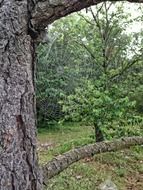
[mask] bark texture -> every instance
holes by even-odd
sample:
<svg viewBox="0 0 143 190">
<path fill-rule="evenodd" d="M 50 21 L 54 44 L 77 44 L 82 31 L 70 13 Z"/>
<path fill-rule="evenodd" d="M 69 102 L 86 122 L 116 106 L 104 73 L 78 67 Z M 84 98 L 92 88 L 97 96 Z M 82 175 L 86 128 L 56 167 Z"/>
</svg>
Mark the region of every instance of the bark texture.
<svg viewBox="0 0 143 190">
<path fill-rule="evenodd" d="M 44 180 L 44 184 L 46 184 L 47 180 L 58 174 L 75 162 L 76 162 L 86 157 L 89 157 L 99 153 L 115 151 L 122 149 L 127 148 L 131 146 L 138 145 L 142 145 L 143 143 L 143 137 L 125 137 L 127 138 L 123 138 L 109 142 L 101 142 L 84 146 L 83 147 L 72 150 L 57 157 L 52 160 L 45 165 L 43 167 Z"/>
<path fill-rule="evenodd" d="M 0 0 L 0 190 L 37 190 L 41 189 L 39 179 L 39 171 L 37 163 L 36 146 L 35 114 L 35 100 L 33 80 L 34 62 L 34 48 L 32 40 L 28 33 L 29 13 L 28 7 L 27 0 L 15 1 L 17 0 Z"/>
<path fill-rule="evenodd" d="M 87 8 L 93 5 L 103 2 L 103 0 L 41 0 L 37 0 L 36 4 L 35 2 L 35 7 L 32 12 L 31 20 L 31 24 L 34 29 L 35 27 L 35 30 L 43 29 L 44 28 L 49 24 L 60 18 L 65 16 L 71 13 L 79 11 L 84 8 Z M 129 0 L 127 1 L 132 2 L 143 3 L 143 0 Z M 117 1 L 123 1 L 121 0 L 114 0 Z"/>
</svg>

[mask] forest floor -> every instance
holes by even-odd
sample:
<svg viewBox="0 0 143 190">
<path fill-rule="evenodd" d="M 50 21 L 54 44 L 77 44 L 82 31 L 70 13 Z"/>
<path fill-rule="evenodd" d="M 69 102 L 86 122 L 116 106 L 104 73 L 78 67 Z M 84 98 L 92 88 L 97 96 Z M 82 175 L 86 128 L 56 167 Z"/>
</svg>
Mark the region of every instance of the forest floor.
<svg viewBox="0 0 143 190">
<path fill-rule="evenodd" d="M 45 190 L 100 190 L 99 185 L 109 179 L 111 179 L 114 184 L 116 184 L 118 190 L 143 190 L 143 146 L 130 147 L 132 148 L 116 152 L 108 153 L 104 153 L 97 155 L 92 158 L 86 158 L 76 163 L 71 166 L 66 170 L 57 176 L 56 176 L 50 180 L 48 186 Z M 81 127 L 76 124 L 69 124 L 63 127 L 51 129 L 40 129 L 38 133 L 39 146 L 38 150 L 39 154 L 39 158 L 40 164 L 43 164 L 50 160 L 54 157 L 67 151 L 73 148 L 86 144 L 93 143 L 93 130 L 89 127 Z"/>
</svg>

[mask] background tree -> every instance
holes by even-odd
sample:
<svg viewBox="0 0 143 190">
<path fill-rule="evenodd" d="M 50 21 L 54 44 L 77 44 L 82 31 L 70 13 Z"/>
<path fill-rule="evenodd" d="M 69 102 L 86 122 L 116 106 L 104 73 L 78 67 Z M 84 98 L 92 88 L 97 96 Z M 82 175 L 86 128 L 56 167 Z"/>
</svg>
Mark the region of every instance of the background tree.
<svg viewBox="0 0 143 190">
<path fill-rule="evenodd" d="M 89 124 L 94 123 L 96 134 L 97 132 L 96 139 L 103 139 L 102 130 L 106 131 L 107 125 L 111 125 L 111 121 L 119 120 L 119 114 L 127 118 L 123 113 L 131 112 L 128 106 L 130 102 L 132 108 L 132 103 L 136 98 L 130 98 L 129 94 L 134 91 L 135 87 L 131 82 L 132 79 L 137 82 L 140 89 L 141 84 L 137 78 L 133 78 L 130 72 L 132 69 L 133 73 L 136 66 L 140 71 L 140 76 L 142 76 L 141 67 L 139 67 L 142 54 L 139 50 L 141 45 L 140 41 L 141 35 L 138 33 L 131 34 L 126 29 L 137 19 L 132 19 L 130 15 L 124 12 L 124 8 L 123 4 L 117 5 L 117 6 L 113 3 L 103 3 L 98 6 L 88 10 L 88 15 L 82 12 L 54 23 L 51 27 L 49 32 L 49 36 L 54 33 L 54 45 L 51 36 L 51 44 L 44 46 L 39 46 L 43 48 L 39 50 L 39 58 L 38 69 L 43 68 L 45 75 L 42 75 L 40 80 L 40 74 L 37 81 L 41 82 L 44 76 L 47 81 L 48 89 L 53 88 L 54 83 L 54 90 L 58 92 L 53 94 L 58 98 L 55 104 L 59 105 L 58 101 L 63 101 L 63 108 L 66 115 L 66 119 L 72 118 L 74 120 L 85 121 Z M 97 91 L 100 100 L 99 105 L 96 101 L 96 94 L 92 93 L 91 88 L 93 92 Z M 45 99 L 44 104 L 45 105 L 46 98 L 49 94 L 45 85 L 44 92 Z M 43 52 L 47 53 L 47 51 L 51 53 L 48 54 L 48 59 L 44 60 Z M 50 109 L 46 106 L 45 106 L 45 110 L 41 105 L 41 110 L 45 112 Z M 55 76 L 58 81 L 63 85 L 58 85 L 54 82 Z M 109 107 L 111 107 L 110 112 L 106 110 L 105 102 Z M 38 89 L 39 89 L 38 96 L 40 101 L 40 84 L 39 82 Z M 103 123 L 106 123 L 106 128 L 104 127 L 101 131 L 100 127 L 104 125 Z M 106 101 L 109 97 L 111 100 L 107 103 Z M 43 47 L 48 47 L 46 52 Z M 103 117 L 104 114 L 111 118 Z M 55 72 L 51 76 L 49 72 Z M 116 114 L 116 120 L 112 115 Z M 54 54 L 59 55 L 57 59 Z M 105 100 L 102 96 L 106 96 Z M 74 109 L 77 105 L 78 109 Z M 92 113 L 94 107 L 94 115 Z M 95 123 L 95 119 L 99 121 Z M 48 118 L 45 114 L 45 119 Z M 59 72 L 59 66 L 60 68 L 60 75 Z M 43 89 L 43 83 L 41 86 Z M 54 99 L 54 96 L 50 96 Z"/>
<path fill-rule="evenodd" d="M 114 125 L 113 121 L 117 121 L 116 126 L 118 122 L 118 127 L 120 126 L 120 122 L 124 119 L 125 121 L 126 119 L 132 116 L 133 112 L 131 111 L 134 106 L 135 102 L 131 102 L 127 96 L 123 96 L 122 93 L 123 88 L 118 88 L 117 84 L 113 86 L 110 90 L 105 90 L 103 86 L 104 82 L 104 80 L 99 80 L 95 82 L 97 83 L 93 83 L 89 81 L 85 82 L 85 86 L 81 88 L 77 88 L 74 95 L 69 95 L 62 104 L 65 106 L 63 106 L 63 110 L 66 114 L 67 112 L 66 118 L 72 118 L 74 122 L 75 121 L 81 121 L 85 123 L 87 125 L 94 126 L 95 134 L 95 138 L 97 142 L 105 140 L 104 139 L 104 133 L 106 134 L 108 127 Z"/>
</svg>

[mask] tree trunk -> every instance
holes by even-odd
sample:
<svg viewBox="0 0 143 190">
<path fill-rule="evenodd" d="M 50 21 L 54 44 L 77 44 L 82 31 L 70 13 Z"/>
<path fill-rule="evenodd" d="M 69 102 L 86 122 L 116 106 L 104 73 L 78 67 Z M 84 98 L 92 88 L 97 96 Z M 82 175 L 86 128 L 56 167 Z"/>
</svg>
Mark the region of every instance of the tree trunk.
<svg viewBox="0 0 143 190">
<path fill-rule="evenodd" d="M 98 125 L 99 124 L 94 123 L 95 137 L 96 142 L 99 142 L 104 141 L 104 136 L 102 131 Z"/>
<path fill-rule="evenodd" d="M 31 38 L 28 34 L 28 24 L 29 14 L 28 9 L 27 0 L 15 1 L 17 0 L 0 0 L 0 190 L 40 190 L 40 173 L 38 168 L 36 150 L 36 140 L 35 117 L 35 104 L 34 83 L 33 85 L 34 77 L 34 48 L 33 43 Z"/>
</svg>

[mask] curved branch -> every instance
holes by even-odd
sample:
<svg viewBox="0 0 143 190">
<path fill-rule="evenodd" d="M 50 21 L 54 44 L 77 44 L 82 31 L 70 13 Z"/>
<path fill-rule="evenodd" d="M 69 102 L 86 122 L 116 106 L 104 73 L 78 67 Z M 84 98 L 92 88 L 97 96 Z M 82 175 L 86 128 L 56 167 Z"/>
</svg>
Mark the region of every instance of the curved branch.
<svg viewBox="0 0 143 190">
<path fill-rule="evenodd" d="M 44 0 L 42 1 L 38 1 L 32 13 L 31 23 L 32 25 L 36 30 L 45 28 L 47 25 L 62 17 L 63 17 L 73 12 L 76 12 L 88 7 L 92 5 L 95 5 L 101 2 L 101 0 Z"/>
<path fill-rule="evenodd" d="M 31 23 L 34 29 L 37 30 L 45 28 L 47 25 L 62 17 L 63 17 L 71 13 L 79 11 L 85 8 L 87 8 L 93 5 L 96 5 L 104 1 L 100 0 L 42 0 L 38 0 L 31 14 Z M 143 0 L 129 0 L 127 1 L 134 2 L 143 3 Z M 121 0 L 114 0 L 117 1 L 123 1 Z"/>
<path fill-rule="evenodd" d="M 130 147 L 131 146 L 138 145 L 142 145 L 143 143 L 143 137 L 126 137 L 124 138 L 123 138 L 107 142 L 101 142 L 94 144 L 87 145 L 80 148 L 78 148 L 74 149 L 56 157 L 45 165 L 43 166 L 44 184 L 46 184 L 47 180 L 53 177 L 61 172 L 75 162 L 76 162 L 86 157 L 92 156 L 99 153 L 115 151 Z"/>
</svg>

